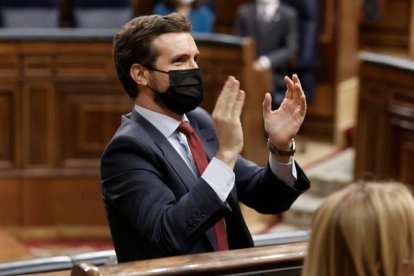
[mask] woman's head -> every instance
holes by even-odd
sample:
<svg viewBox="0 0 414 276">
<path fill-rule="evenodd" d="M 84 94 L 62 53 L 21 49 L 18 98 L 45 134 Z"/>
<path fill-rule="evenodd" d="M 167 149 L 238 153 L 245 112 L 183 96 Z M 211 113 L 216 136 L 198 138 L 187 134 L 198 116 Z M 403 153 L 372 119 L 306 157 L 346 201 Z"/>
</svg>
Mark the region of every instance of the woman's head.
<svg viewBox="0 0 414 276">
<path fill-rule="evenodd" d="M 312 230 L 303 275 L 307 276 L 342 275 L 364 276 L 381 275 L 388 276 L 403 275 L 410 265 L 414 267 L 414 201 L 413 196 L 405 185 L 395 183 L 355 183 L 329 196 L 320 207 L 315 214 L 312 225 Z"/>
</svg>

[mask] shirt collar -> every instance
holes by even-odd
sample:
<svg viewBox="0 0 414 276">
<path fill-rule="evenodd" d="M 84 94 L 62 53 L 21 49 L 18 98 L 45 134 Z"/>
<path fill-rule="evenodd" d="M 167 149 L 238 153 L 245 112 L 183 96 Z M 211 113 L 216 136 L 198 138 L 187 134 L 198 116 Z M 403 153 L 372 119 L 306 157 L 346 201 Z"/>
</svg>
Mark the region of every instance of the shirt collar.
<svg viewBox="0 0 414 276">
<path fill-rule="evenodd" d="M 256 6 L 257 14 L 260 16 L 264 16 L 266 20 L 267 19 L 271 18 L 274 14 L 278 8 L 280 4 L 280 1 L 278 0 L 273 0 L 275 1 L 270 1 L 267 3 L 258 3 Z"/>
<path fill-rule="evenodd" d="M 145 118 L 146 119 L 152 124 L 167 138 L 171 137 L 174 134 L 178 127 L 181 122 L 174 119 L 166 115 L 156 112 L 150 110 L 138 105 L 134 106 L 135 111 Z M 185 114 L 183 116 L 183 121 L 189 121 Z"/>
</svg>

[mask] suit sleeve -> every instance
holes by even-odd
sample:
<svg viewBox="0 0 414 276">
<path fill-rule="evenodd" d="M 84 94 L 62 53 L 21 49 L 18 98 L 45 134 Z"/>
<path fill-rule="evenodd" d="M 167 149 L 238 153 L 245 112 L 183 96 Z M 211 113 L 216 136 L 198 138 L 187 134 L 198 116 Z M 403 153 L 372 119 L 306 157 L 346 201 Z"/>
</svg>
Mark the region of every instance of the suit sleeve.
<svg viewBox="0 0 414 276">
<path fill-rule="evenodd" d="M 270 214 L 279 213 L 288 210 L 298 196 L 310 188 L 310 182 L 298 164 L 296 164 L 298 174 L 298 178 L 294 185 L 289 185 L 276 177 L 272 172 L 269 165 L 265 168 L 258 167 L 253 163 L 240 157 L 236 164 L 235 170 L 236 172 L 236 184 L 239 200 L 248 206 L 263 214 Z"/>
</svg>

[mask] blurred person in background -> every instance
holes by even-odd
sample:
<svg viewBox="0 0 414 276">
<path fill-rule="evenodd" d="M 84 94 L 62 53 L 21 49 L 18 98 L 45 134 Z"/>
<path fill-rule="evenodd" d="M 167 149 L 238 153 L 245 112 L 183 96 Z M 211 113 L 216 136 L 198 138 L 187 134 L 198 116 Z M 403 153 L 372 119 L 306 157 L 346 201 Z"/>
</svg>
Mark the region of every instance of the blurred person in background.
<svg viewBox="0 0 414 276">
<path fill-rule="evenodd" d="M 296 57 L 298 45 L 297 13 L 294 9 L 278 0 L 256 0 L 255 2 L 247 3 L 240 6 L 237 13 L 234 24 L 234 34 L 243 37 L 253 37 L 256 43 L 256 60 L 252 66 L 256 70 L 260 71 L 267 70 L 271 70 L 272 74 L 273 89 L 272 94 L 273 103 L 272 104 L 273 108 L 279 107 L 284 97 L 285 89 L 284 76 L 289 75 L 289 70 Z"/>
<path fill-rule="evenodd" d="M 179 13 L 187 17 L 190 22 L 192 26 L 192 31 L 200 33 L 210 33 L 214 31 L 215 16 L 212 10 L 205 4 L 204 0 L 165 0 L 160 3 L 156 4 L 153 9 L 153 14 L 166 15 L 175 12 Z"/>
<path fill-rule="evenodd" d="M 308 105 L 314 101 L 316 89 L 316 77 L 320 62 L 319 55 L 319 10 L 320 8 L 318 0 L 282 0 L 282 2 L 290 6 L 296 10 L 298 21 L 298 52 L 295 61 L 291 67 L 289 75 L 295 72 L 300 77 L 302 86 L 305 93 Z"/>
</svg>

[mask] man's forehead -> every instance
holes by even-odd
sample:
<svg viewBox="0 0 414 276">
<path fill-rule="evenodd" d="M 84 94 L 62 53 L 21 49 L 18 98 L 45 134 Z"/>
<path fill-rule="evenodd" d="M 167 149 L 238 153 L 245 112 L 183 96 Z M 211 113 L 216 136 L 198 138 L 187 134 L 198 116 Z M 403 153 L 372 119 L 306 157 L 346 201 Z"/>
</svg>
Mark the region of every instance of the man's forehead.
<svg viewBox="0 0 414 276">
<path fill-rule="evenodd" d="M 153 44 L 156 47 L 163 53 L 168 52 L 173 53 L 177 53 L 182 51 L 186 52 L 191 51 L 198 51 L 195 41 L 191 33 L 183 32 L 178 33 L 169 33 L 163 34 L 154 39 Z"/>
</svg>

